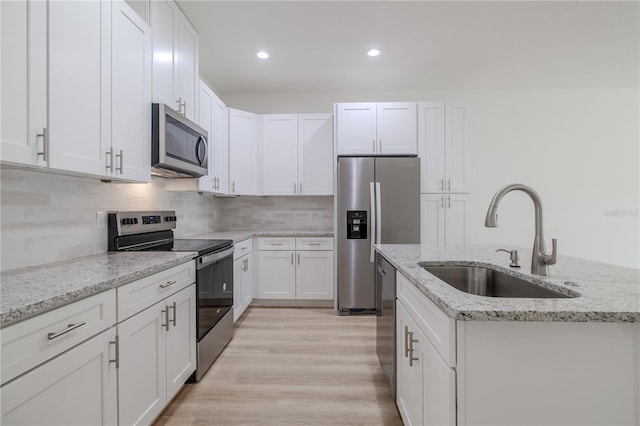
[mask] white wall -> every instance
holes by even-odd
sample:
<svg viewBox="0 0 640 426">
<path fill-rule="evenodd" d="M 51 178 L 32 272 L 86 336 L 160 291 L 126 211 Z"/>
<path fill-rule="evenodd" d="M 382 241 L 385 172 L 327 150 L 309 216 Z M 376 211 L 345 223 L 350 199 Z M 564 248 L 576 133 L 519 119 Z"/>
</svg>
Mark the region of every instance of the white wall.
<svg viewBox="0 0 640 426">
<path fill-rule="evenodd" d="M 640 264 L 639 170 L 640 118 L 638 88 L 623 89 L 426 91 L 367 93 L 340 93 L 318 92 L 282 94 L 221 94 L 228 106 L 260 113 L 314 112 L 331 112 L 334 102 L 357 101 L 467 101 L 472 109 L 471 117 L 473 188 L 471 203 L 472 226 L 470 241 L 476 243 L 496 243 L 512 246 L 531 247 L 534 235 L 533 204 L 523 193 L 513 193 L 506 196 L 499 210 L 499 228 L 484 228 L 484 218 L 490 199 L 497 190 L 507 184 L 517 182 L 532 186 L 542 197 L 544 209 L 544 231 L 549 248 L 551 238 L 557 238 L 560 254 L 638 268 Z"/>
</svg>

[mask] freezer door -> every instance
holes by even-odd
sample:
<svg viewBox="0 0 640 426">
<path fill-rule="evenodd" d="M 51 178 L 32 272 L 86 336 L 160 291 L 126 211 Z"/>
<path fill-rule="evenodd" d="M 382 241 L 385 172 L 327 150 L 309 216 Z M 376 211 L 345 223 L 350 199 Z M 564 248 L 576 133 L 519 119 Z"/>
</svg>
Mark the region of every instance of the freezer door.
<svg viewBox="0 0 640 426">
<path fill-rule="evenodd" d="M 372 211 L 371 189 L 374 182 L 374 159 L 370 157 L 339 157 L 338 162 L 337 210 L 338 220 L 337 238 L 338 258 L 338 308 L 341 313 L 347 313 L 355 311 L 371 311 L 375 310 L 374 267 L 371 259 L 372 229 L 373 222 Z M 348 226 L 360 225 L 364 227 L 355 231 L 353 227 L 348 233 Z"/>
<path fill-rule="evenodd" d="M 420 244 L 420 158 L 375 158 L 375 166 L 376 182 L 379 183 L 379 192 L 377 196 L 379 205 L 380 217 L 376 219 L 381 223 L 377 241 L 383 244 Z"/>
</svg>

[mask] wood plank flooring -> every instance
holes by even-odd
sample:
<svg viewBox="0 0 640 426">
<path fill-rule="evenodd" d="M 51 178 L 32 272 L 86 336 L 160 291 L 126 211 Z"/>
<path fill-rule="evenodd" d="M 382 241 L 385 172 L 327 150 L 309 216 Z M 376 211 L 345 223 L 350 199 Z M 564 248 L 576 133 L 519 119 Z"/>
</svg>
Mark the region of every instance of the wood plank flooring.
<svg viewBox="0 0 640 426">
<path fill-rule="evenodd" d="M 335 310 L 326 308 L 253 308 L 249 309 L 236 325 L 234 338 L 201 381 L 195 384 L 187 384 L 157 420 L 156 425 L 403 425 L 378 362 L 375 349 L 375 316 L 339 316 Z"/>
</svg>

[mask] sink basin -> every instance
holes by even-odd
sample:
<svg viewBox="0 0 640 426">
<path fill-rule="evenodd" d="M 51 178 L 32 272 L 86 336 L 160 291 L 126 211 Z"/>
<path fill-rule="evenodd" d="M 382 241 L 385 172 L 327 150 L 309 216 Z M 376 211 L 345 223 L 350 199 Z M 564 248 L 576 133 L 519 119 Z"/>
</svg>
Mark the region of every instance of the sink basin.
<svg viewBox="0 0 640 426">
<path fill-rule="evenodd" d="M 498 271 L 482 267 L 470 266 L 422 266 L 425 270 L 448 284 L 461 291 L 476 295 L 492 297 L 509 298 L 569 298 L 570 296 L 550 290 L 529 282 Z"/>
</svg>

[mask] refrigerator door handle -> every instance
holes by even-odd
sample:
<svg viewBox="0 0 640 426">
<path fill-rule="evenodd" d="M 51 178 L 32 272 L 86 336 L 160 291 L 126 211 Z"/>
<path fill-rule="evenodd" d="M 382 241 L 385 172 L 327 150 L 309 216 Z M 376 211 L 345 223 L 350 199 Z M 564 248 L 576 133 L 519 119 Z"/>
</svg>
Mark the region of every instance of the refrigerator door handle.
<svg viewBox="0 0 640 426">
<path fill-rule="evenodd" d="M 371 225 L 371 234 L 369 238 L 370 240 L 370 262 L 374 262 L 375 257 L 374 252 L 374 248 L 373 246 L 376 240 L 375 230 L 377 229 L 375 226 L 375 189 L 374 182 L 370 182 L 370 213 L 372 217 L 368 220 Z"/>
<path fill-rule="evenodd" d="M 376 244 L 381 244 L 381 195 L 380 182 L 376 182 L 376 211 L 375 215 L 376 231 L 375 235 L 376 239 Z"/>
</svg>

